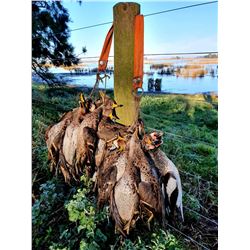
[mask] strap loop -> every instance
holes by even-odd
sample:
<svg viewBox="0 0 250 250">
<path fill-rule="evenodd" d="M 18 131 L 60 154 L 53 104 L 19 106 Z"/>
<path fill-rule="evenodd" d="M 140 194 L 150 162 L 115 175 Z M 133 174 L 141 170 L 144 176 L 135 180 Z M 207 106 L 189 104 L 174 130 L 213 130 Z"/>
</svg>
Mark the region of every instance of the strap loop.
<svg viewBox="0 0 250 250">
<path fill-rule="evenodd" d="M 134 67 L 133 88 L 132 93 L 135 97 L 140 97 L 144 93 L 144 91 L 142 87 L 143 83 L 143 75 L 144 53 L 144 16 L 142 15 L 137 15 L 135 18 L 134 43 Z M 108 76 L 107 74 L 106 76 L 106 70 L 108 62 L 108 59 L 112 42 L 113 34 L 113 25 L 112 25 L 105 39 L 103 47 L 98 63 L 98 69 L 95 86 L 92 90 L 90 95 L 92 95 L 95 89 L 100 81 L 103 82 L 103 78 L 105 79 L 105 83 Z M 137 93 L 138 89 L 142 89 L 142 90 L 142 94 L 139 96 L 137 96 Z M 104 77 L 100 77 L 100 72 L 104 72 Z"/>
<path fill-rule="evenodd" d="M 102 51 L 99 59 L 98 68 L 98 72 L 105 71 L 106 71 L 107 66 L 108 62 L 108 59 L 112 42 L 113 34 L 113 25 L 112 25 L 105 39 Z"/>
<path fill-rule="evenodd" d="M 143 80 L 143 74 L 144 54 L 144 16 L 142 15 L 137 15 L 135 18 L 135 22 L 134 41 L 134 72 L 133 85 L 133 89 L 136 90 L 139 88 L 142 88 Z"/>
</svg>

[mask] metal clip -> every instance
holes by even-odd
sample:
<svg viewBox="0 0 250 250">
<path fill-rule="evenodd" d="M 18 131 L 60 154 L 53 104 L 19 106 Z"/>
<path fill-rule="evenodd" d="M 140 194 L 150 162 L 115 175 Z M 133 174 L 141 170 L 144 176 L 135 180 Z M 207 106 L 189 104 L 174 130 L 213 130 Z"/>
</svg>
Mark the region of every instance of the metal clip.
<svg viewBox="0 0 250 250">
<path fill-rule="evenodd" d="M 137 88 L 132 90 L 132 95 L 135 97 L 142 97 L 143 93 L 144 95 L 144 91 L 143 87 L 139 87 Z M 139 89 L 141 89 L 142 90 L 140 95 L 137 95 Z"/>
<path fill-rule="evenodd" d="M 141 97 L 143 95 L 144 91 L 144 90 L 142 86 L 142 78 L 140 77 L 134 77 L 133 80 L 133 87 L 132 94 L 136 97 Z M 138 88 L 139 89 L 143 90 L 142 91 L 141 95 L 137 95 Z"/>
</svg>

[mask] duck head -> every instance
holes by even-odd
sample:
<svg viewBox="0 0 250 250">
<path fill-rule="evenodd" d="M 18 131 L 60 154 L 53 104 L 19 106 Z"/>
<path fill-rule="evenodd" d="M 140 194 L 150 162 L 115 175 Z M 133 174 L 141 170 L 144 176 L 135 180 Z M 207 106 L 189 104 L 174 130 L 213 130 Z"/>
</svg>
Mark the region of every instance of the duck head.
<svg viewBox="0 0 250 250">
<path fill-rule="evenodd" d="M 126 139 L 119 133 L 116 141 L 115 142 L 117 146 L 117 148 L 120 150 L 118 151 L 122 151 L 125 150 L 126 144 Z"/>
<path fill-rule="evenodd" d="M 97 105 L 93 102 L 91 98 L 87 98 L 87 100 L 84 96 L 82 92 L 80 95 L 80 97 L 79 104 L 81 108 L 86 112 L 84 113 L 89 112 L 93 112 L 97 107 Z"/>
<path fill-rule="evenodd" d="M 109 117 L 112 120 L 120 119 L 119 118 L 116 113 L 116 108 L 123 107 L 123 105 L 118 105 L 115 100 L 114 100 L 101 91 L 99 92 L 102 99 L 103 109 L 103 116 Z"/>
<path fill-rule="evenodd" d="M 88 107 L 89 112 L 93 112 L 97 107 L 96 103 L 91 100 L 93 99 L 87 99 L 86 103 L 87 109 Z"/>
<path fill-rule="evenodd" d="M 157 132 L 153 131 L 155 132 L 150 133 L 150 136 L 152 140 L 153 145 L 157 148 L 158 147 L 164 142 L 162 140 L 163 132 Z"/>
<path fill-rule="evenodd" d="M 153 143 L 153 141 L 150 135 L 149 134 L 145 134 L 142 139 L 142 148 L 146 151 L 147 151 L 155 149 L 155 147 Z"/>
<path fill-rule="evenodd" d="M 98 99 L 97 99 L 94 103 L 97 109 L 99 107 L 104 103 L 102 103 L 102 99 L 100 98 Z"/>
<path fill-rule="evenodd" d="M 149 134 L 145 134 L 143 137 L 142 141 L 142 145 L 143 149 L 147 151 L 156 149 L 157 148 L 163 143 L 162 138 L 163 133 L 161 132 L 153 132 Z"/>
<path fill-rule="evenodd" d="M 124 105 L 120 105 L 114 104 L 116 105 L 112 105 L 112 108 L 110 114 L 109 112 L 109 117 L 112 121 L 116 122 L 115 121 L 119 119 L 119 118 L 116 113 L 116 109 L 117 107 L 121 107 Z"/>
</svg>

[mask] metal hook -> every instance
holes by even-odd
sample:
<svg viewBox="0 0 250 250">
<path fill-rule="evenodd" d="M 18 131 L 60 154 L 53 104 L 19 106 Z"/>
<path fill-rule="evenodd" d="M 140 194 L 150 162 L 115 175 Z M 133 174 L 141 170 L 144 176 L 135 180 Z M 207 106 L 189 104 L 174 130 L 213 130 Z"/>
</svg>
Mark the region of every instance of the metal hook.
<svg viewBox="0 0 250 250">
<path fill-rule="evenodd" d="M 139 87 L 137 88 L 132 90 L 132 93 L 134 97 L 142 97 L 143 93 L 144 95 L 144 91 L 143 87 Z M 139 89 L 141 89 L 142 90 L 140 95 L 137 94 Z"/>
</svg>

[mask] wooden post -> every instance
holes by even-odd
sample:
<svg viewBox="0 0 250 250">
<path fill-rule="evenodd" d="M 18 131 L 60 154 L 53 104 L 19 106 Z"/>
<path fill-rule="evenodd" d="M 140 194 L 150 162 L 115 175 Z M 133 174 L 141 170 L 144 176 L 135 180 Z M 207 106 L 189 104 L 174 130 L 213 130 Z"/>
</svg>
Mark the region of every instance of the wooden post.
<svg viewBox="0 0 250 250">
<path fill-rule="evenodd" d="M 114 91 L 115 99 L 118 104 L 123 104 L 123 107 L 117 109 L 117 114 L 120 119 L 119 122 L 125 125 L 131 125 L 134 121 L 137 116 L 136 112 L 138 112 L 132 91 L 133 78 L 134 56 L 134 20 L 136 15 L 140 14 L 140 5 L 136 3 L 128 2 L 116 4 L 113 8 L 114 40 Z"/>
</svg>

